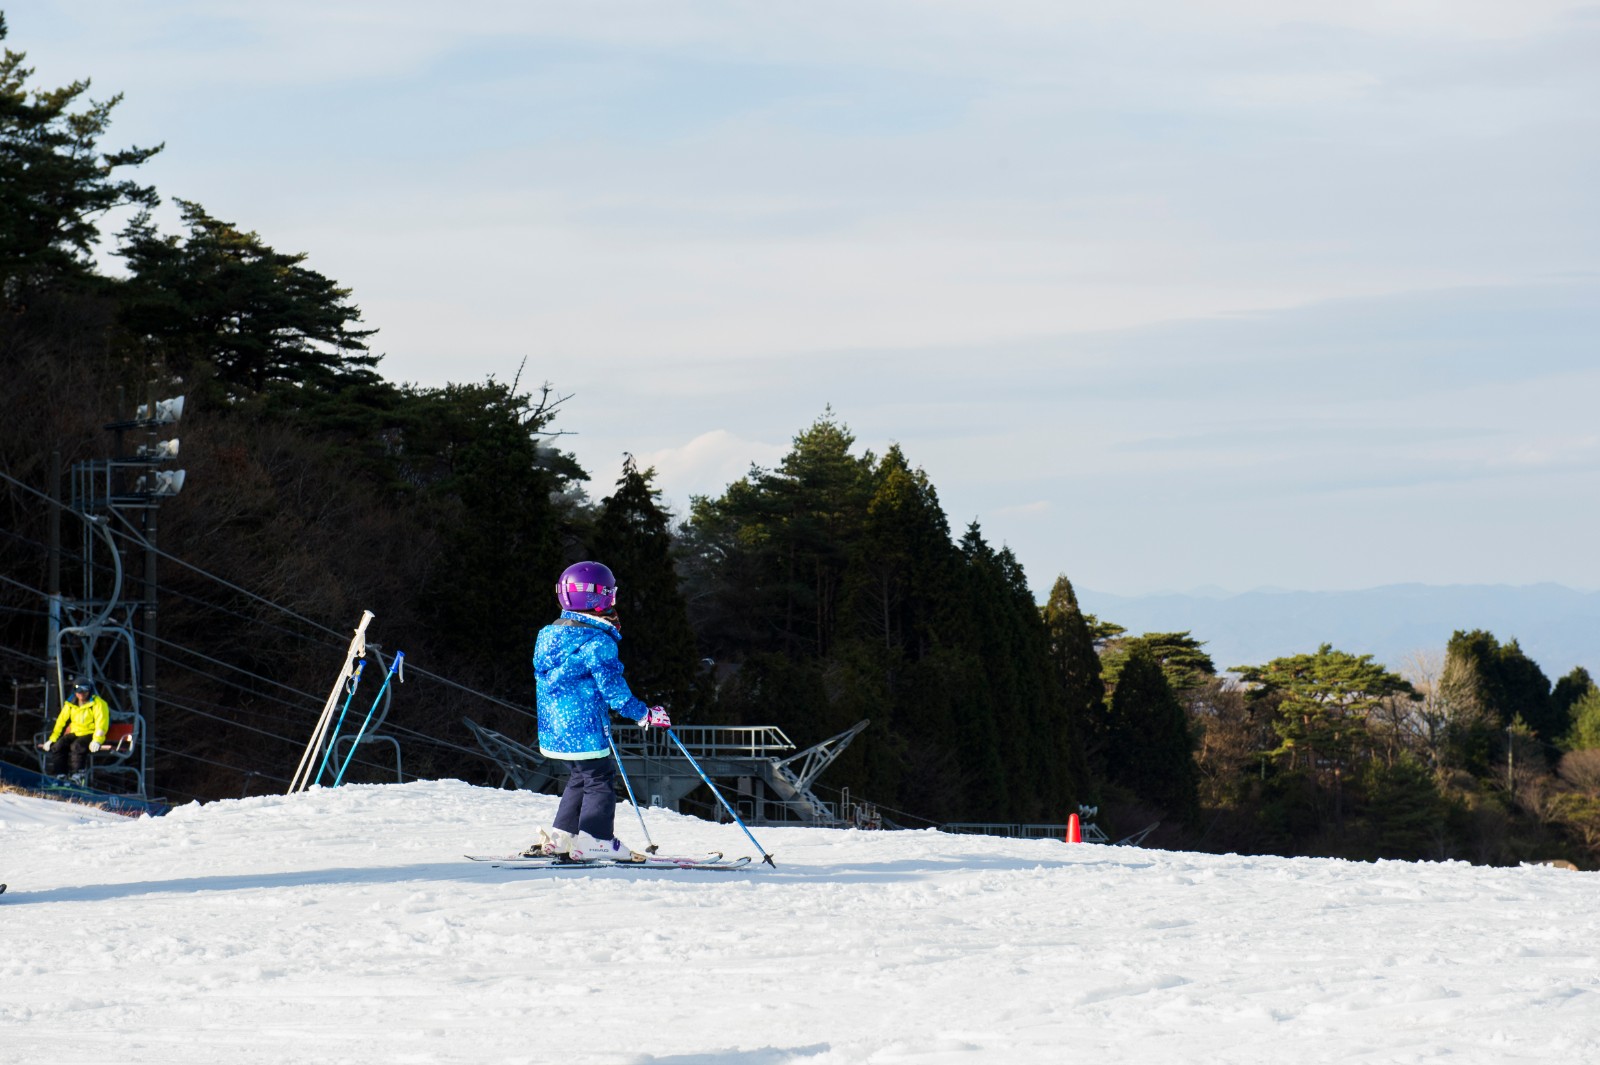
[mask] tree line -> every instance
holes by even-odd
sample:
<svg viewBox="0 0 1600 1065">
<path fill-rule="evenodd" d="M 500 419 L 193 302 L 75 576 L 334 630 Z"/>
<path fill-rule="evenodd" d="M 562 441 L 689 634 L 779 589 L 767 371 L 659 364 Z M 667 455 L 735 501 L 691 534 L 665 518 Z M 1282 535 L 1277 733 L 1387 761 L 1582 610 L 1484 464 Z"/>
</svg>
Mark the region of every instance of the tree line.
<svg viewBox="0 0 1600 1065">
<path fill-rule="evenodd" d="M 874 801 L 903 823 L 1058 822 L 1084 804 L 1114 836 L 1160 822 L 1152 843 L 1216 850 L 1505 862 L 1561 856 L 1593 865 L 1600 856 L 1600 692 L 1581 668 L 1553 683 L 1516 645 L 1481 631 L 1458 631 L 1438 659 L 1390 667 L 1328 647 L 1259 664 L 1215 664 L 1191 632 L 1131 634 L 1082 610 L 1067 576 L 1057 577 L 1041 607 L 1017 558 L 975 523 L 953 530 L 929 478 L 898 446 L 865 452 L 831 409 L 797 432 L 786 456 L 671 514 L 647 469 L 627 457 L 597 485 L 561 443 L 567 398 L 552 384 L 497 379 L 426 387 L 388 382 L 352 292 L 252 231 L 179 198 L 177 232 L 161 233 L 153 218 L 162 197 L 130 176 L 162 147 L 102 148 L 118 98 L 90 100 L 88 82 L 34 89 L 23 54 L 7 50 L 0 72 L 0 365 L 15 401 L 0 430 L 4 534 L 0 546 L 0 673 L 21 681 L 39 674 L 49 508 L 17 484 L 46 488 L 52 451 L 66 463 L 109 455 L 107 425 L 155 392 L 190 396 L 181 429 L 186 488 L 161 507 L 161 548 L 196 568 L 163 564 L 158 718 L 151 733 L 161 791 L 208 799 L 275 789 L 293 766 L 347 629 L 365 607 L 380 615 L 373 632 L 431 674 L 398 697 L 389 727 L 403 740 L 406 774 L 497 782 L 462 718 L 532 742 L 530 651 L 536 629 L 554 615 L 553 578 L 570 560 L 601 558 L 621 577 L 622 654 L 634 687 L 687 723 L 779 725 L 801 747 L 872 720 L 823 783 Z M 67 551 L 65 589 L 107 558 Z"/>
</svg>

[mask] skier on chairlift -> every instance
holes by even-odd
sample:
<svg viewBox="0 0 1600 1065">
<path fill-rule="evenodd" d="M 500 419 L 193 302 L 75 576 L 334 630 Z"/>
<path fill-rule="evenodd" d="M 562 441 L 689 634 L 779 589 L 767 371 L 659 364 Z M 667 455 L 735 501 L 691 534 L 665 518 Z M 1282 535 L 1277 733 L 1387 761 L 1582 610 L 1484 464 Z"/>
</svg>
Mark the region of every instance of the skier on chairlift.
<svg viewBox="0 0 1600 1065">
<path fill-rule="evenodd" d="M 48 773 L 59 782 L 83 785 L 86 779 L 89 755 L 100 750 L 106 740 L 110 722 L 110 713 L 108 703 L 95 692 L 93 684 L 88 679 L 80 679 L 72 687 L 70 697 L 64 702 L 52 732 L 40 747 L 48 756 Z"/>
<path fill-rule="evenodd" d="M 536 679 L 540 754 L 564 763 L 570 773 L 552 826 L 525 854 L 562 856 L 571 860 L 641 861 L 644 857 L 614 838 L 616 768 L 612 760 L 610 716 L 613 712 L 646 727 L 670 728 L 670 718 L 662 706 L 650 707 L 633 694 L 624 678 L 617 647 L 621 634 L 615 607 L 617 586 L 611 570 L 600 562 L 582 561 L 566 568 L 555 587 L 562 615 L 539 631 L 532 661 Z"/>
</svg>

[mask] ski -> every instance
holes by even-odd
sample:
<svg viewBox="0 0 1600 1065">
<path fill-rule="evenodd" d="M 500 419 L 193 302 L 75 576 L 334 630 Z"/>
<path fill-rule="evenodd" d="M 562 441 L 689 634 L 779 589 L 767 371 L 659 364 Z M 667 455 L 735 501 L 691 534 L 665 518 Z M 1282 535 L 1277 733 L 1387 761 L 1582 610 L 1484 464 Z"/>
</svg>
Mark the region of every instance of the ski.
<svg viewBox="0 0 1600 1065">
<path fill-rule="evenodd" d="M 747 867 L 750 861 L 747 856 L 736 859 L 710 862 L 648 860 L 643 862 L 619 861 L 607 859 L 588 861 L 538 861 L 521 860 L 493 863 L 493 868 L 521 871 L 604 869 L 634 870 L 733 871 Z"/>
<path fill-rule="evenodd" d="M 490 862 L 551 862 L 560 861 L 575 864 L 592 864 L 596 861 L 618 861 L 618 864 L 637 864 L 637 862 L 623 862 L 613 859 L 601 859 L 591 860 L 587 863 L 578 862 L 561 855 L 525 853 L 497 855 L 465 855 L 468 860 Z M 663 855 L 644 852 L 631 852 L 641 861 L 686 862 L 711 864 L 725 861 L 722 852 L 708 852 L 698 855 Z"/>
<path fill-rule="evenodd" d="M 533 870 L 550 869 L 572 870 L 609 868 L 634 869 L 727 870 L 742 868 L 749 864 L 750 858 L 725 859 L 720 853 L 713 852 L 700 857 L 684 856 L 644 856 L 643 860 L 631 861 L 600 859 L 586 861 L 566 859 L 556 856 L 490 855 L 465 855 L 470 860 L 489 863 L 498 868 Z"/>
</svg>

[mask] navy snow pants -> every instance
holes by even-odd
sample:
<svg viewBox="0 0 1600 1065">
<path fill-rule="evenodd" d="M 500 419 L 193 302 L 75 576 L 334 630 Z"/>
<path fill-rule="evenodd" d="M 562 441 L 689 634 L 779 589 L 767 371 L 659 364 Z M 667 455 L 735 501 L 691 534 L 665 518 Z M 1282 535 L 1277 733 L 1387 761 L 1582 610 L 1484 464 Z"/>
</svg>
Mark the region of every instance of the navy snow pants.
<svg viewBox="0 0 1600 1065">
<path fill-rule="evenodd" d="M 582 831 L 602 842 L 614 839 L 614 819 L 616 800 L 614 785 L 616 771 L 612 758 L 605 757 L 565 762 L 570 774 L 559 804 L 553 827 L 571 833 Z"/>
</svg>

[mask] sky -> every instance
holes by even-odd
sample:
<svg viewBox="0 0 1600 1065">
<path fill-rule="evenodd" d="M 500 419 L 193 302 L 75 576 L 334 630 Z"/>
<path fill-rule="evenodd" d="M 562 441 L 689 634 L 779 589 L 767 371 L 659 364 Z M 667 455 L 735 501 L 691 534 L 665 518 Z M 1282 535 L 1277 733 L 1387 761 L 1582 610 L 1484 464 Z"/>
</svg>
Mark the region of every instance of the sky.
<svg viewBox="0 0 1600 1065">
<path fill-rule="evenodd" d="M 35 0 L 6 6 L 12 48 L 26 52 L 41 87 L 90 76 L 94 98 L 123 93 L 105 147 L 165 143 L 141 178 L 248 230 L 353 290 L 388 378 L 425 384 L 516 377 L 568 397 L 556 424 L 603 496 L 632 452 L 676 509 L 785 454 L 794 436 L 830 408 L 866 450 L 897 444 L 930 476 L 957 533 L 972 520 L 1016 553 L 1041 597 L 1063 572 L 1081 587 L 1128 595 L 1199 588 L 1344 590 L 1399 582 L 1600 585 L 1591 531 L 1600 515 L 1600 209 L 1600 5 L 1549 0 L 1009 2 L 536 2 Z"/>
<path fill-rule="evenodd" d="M 1318 1065 L 1425 1063 L 1513 1065 L 1595 1061 L 1600 1052 L 1600 915 L 1594 904 L 1596 873 L 1547 868 L 1221 855 L 928 831 L 881 832 L 759 825 L 751 830 L 776 863 L 723 872 L 499 868 L 461 855 L 515 853 L 554 815 L 557 797 L 432 781 L 183 805 L 163 817 L 113 821 L 88 808 L 0 793 L 0 915 L 0 1065 L 70 1062 L 157 1065 L 560 1062 L 564 1065 Z M 738 828 L 651 808 L 642 814 L 663 852 L 753 854 Z M 633 814 L 619 809 L 618 832 L 630 843 L 641 839 Z"/>
</svg>

